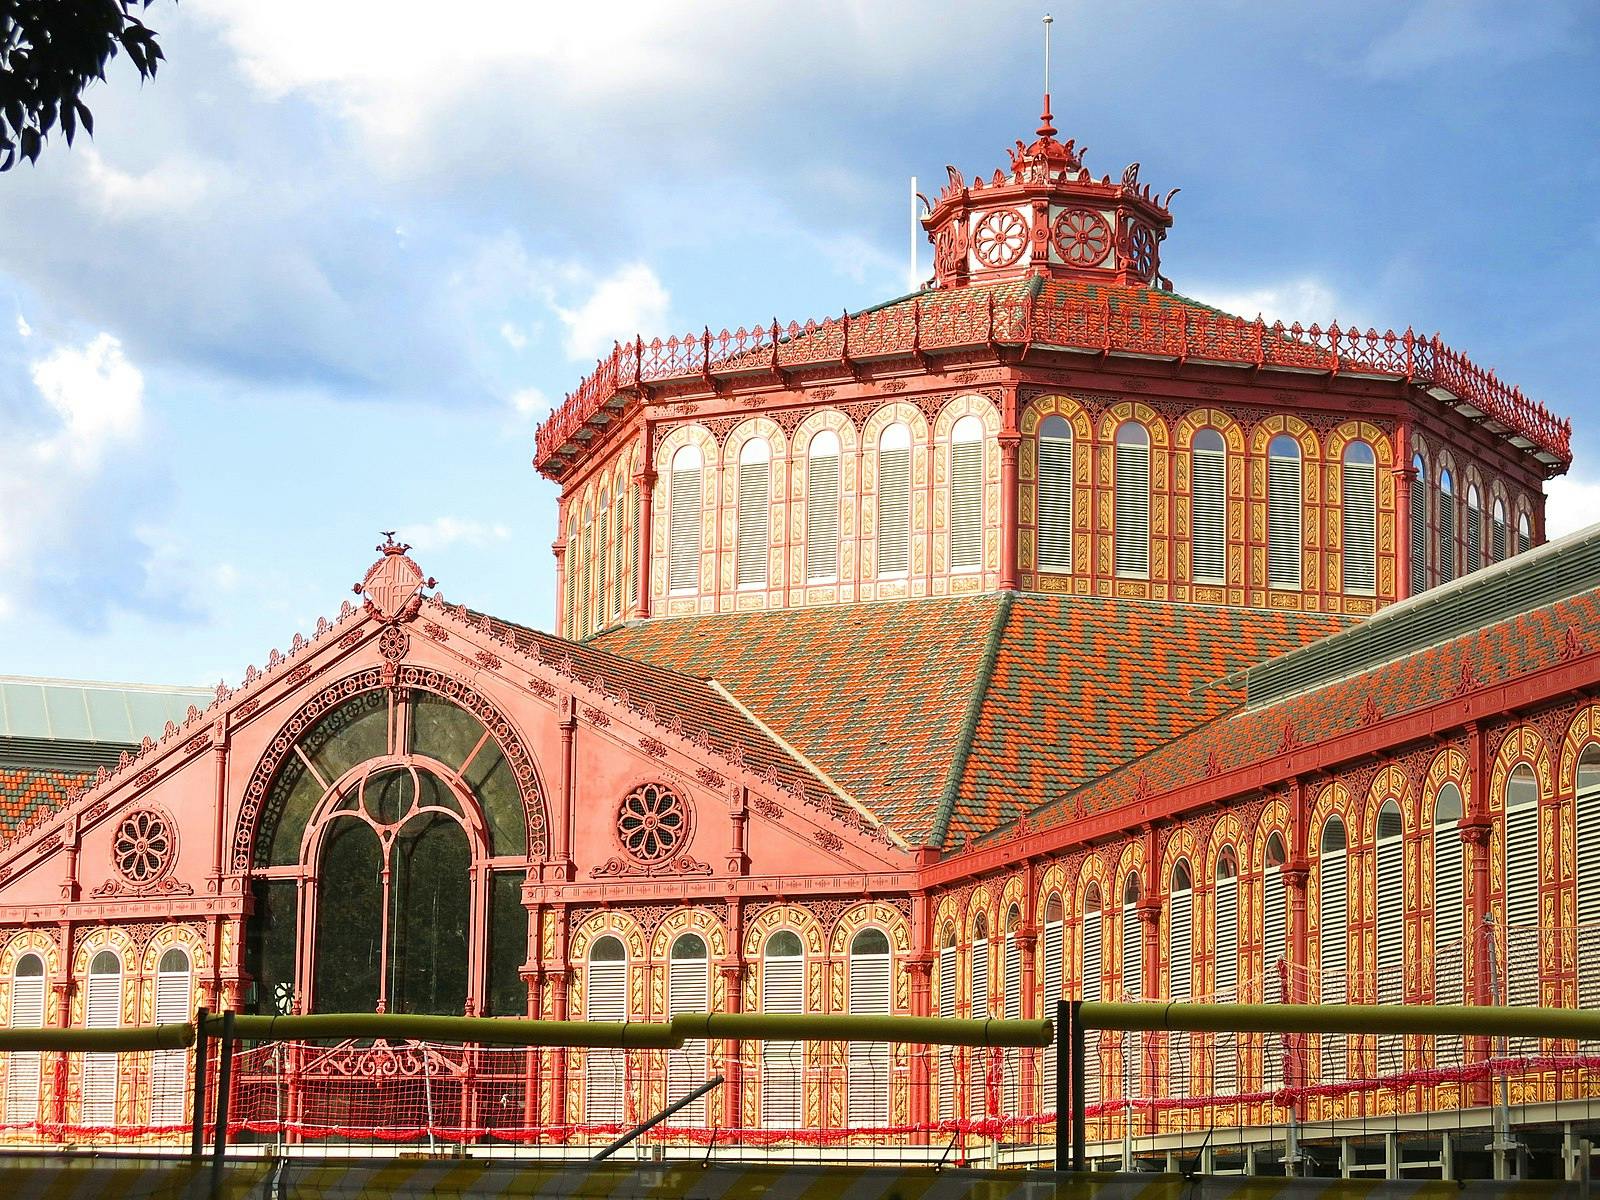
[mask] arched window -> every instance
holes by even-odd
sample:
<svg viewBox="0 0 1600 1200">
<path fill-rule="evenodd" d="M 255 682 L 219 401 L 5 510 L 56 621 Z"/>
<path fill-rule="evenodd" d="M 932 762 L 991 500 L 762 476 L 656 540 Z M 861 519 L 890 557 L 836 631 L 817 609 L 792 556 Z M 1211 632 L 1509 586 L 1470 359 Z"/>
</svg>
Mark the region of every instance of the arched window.
<svg viewBox="0 0 1600 1200">
<path fill-rule="evenodd" d="M 1080 931 L 1080 1000 L 1099 1001 L 1103 995 L 1104 966 L 1102 897 L 1098 887 L 1092 884 L 1086 889 Z M 1101 1095 L 1101 1062 L 1099 1052 L 1101 1033 L 1097 1030 L 1089 1030 L 1086 1035 L 1085 1100 L 1091 1103 L 1098 1102 Z"/>
<path fill-rule="evenodd" d="M 627 955 L 623 942 L 616 936 L 605 935 L 595 939 L 591 946 L 587 966 L 585 1020 L 619 1022 L 628 1020 L 627 989 Z M 625 1051 L 597 1048 L 586 1051 L 585 1090 L 585 1118 L 589 1124 L 620 1125 L 625 1114 Z"/>
<path fill-rule="evenodd" d="M 1437 559 L 1439 581 L 1443 584 L 1456 578 L 1458 557 L 1456 531 L 1456 501 L 1452 476 L 1448 470 L 1441 470 L 1439 478 L 1438 545 Z"/>
<path fill-rule="evenodd" d="M 1465 950 L 1464 927 L 1465 898 L 1464 883 L 1464 853 L 1459 823 L 1463 814 L 1462 798 L 1457 784 L 1447 783 L 1441 786 L 1435 800 L 1432 824 L 1432 839 L 1434 859 L 1433 890 L 1434 934 L 1434 1002 L 1441 1004 L 1464 1004 L 1464 968 Z"/>
<path fill-rule="evenodd" d="M 586 502 L 583 512 L 579 559 L 580 576 L 579 581 L 577 629 L 574 636 L 583 637 L 593 631 L 593 561 L 595 550 L 592 506 Z"/>
<path fill-rule="evenodd" d="M 6 1058 L 5 1101 L 4 1122 L 13 1129 L 39 1121 L 42 1053 L 35 1051 L 12 1051 Z M 46 994 L 44 961 L 37 953 L 27 953 L 20 956 L 15 964 L 12 982 L 10 1021 L 11 1028 L 42 1028 L 45 1023 L 45 1002 Z"/>
<path fill-rule="evenodd" d="M 151 1063 L 150 1102 L 150 1124 L 157 1126 L 181 1126 L 185 1120 L 188 1074 L 188 1051 L 181 1049 L 153 1051 Z M 165 951 L 158 962 L 154 1008 L 155 1024 L 184 1024 L 193 1018 L 191 965 L 187 952 L 175 947 Z"/>
<path fill-rule="evenodd" d="M 804 1058 L 802 1041 L 768 1041 L 761 1044 L 761 1109 L 763 1125 L 768 1128 L 799 1128 L 803 1118 Z M 771 1014 L 804 1014 L 804 957 L 800 937 L 792 931 L 780 930 L 769 937 L 764 948 L 762 965 L 761 1012 Z"/>
<path fill-rule="evenodd" d="M 1344 590 L 1361 594 L 1373 594 L 1376 590 L 1376 458 L 1372 447 L 1364 441 L 1353 441 L 1345 448 L 1341 469 L 1342 525 L 1342 573 Z"/>
<path fill-rule="evenodd" d="M 1211 1002 L 1216 1003 L 1232 1003 L 1238 1000 L 1239 919 L 1238 862 L 1234 847 L 1226 846 L 1219 852 L 1214 880 L 1212 945 L 1214 954 Z M 1236 1092 L 1238 1084 L 1238 1050 L 1236 1034 L 1217 1033 L 1212 1043 L 1212 1080 L 1214 1094 L 1225 1095 Z"/>
<path fill-rule="evenodd" d="M 1007 913 L 1004 936 L 1002 970 L 1002 992 L 1000 1014 L 1005 1020 L 1020 1020 L 1022 1015 L 1022 961 L 1018 935 L 1021 925 L 1021 910 L 1014 904 Z M 1000 1087 L 1002 1114 L 1006 1116 L 1018 1116 L 1020 1096 L 1020 1050 L 1016 1047 L 1006 1047 L 1002 1055 L 1002 1071 Z"/>
<path fill-rule="evenodd" d="M 1141 893 L 1141 882 L 1137 873 L 1130 872 L 1124 883 L 1121 919 L 1121 949 L 1122 955 L 1121 980 L 1123 999 L 1132 1001 L 1143 1000 L 1143 926 L 1137 908 Z M 1123 1096 L 1130 1099 L 1143 1096 L 1145 1037 L 1140 1032 L 1124 1035 Z"/>
<path fill-rule="evenodd" d="M 806 527 L 805 563 L 807 583 L 832 583 L 839 576 L 841 484 L 841 446 L 837 434 L 830 430 L 822 430 L 813 435 L 809 442 L 807 456 Z"/>
<path fill-rule="evenodd" d="M 85 1006 L 85 1027 L 93 1029 L 118 1028 L 121 1024 L 122 986 L 122 964 L 118 955 L 110 950 L 101 950 L 91 959 Z M 118 1061 L 117 1053 L 84 1053 L 80 1083 L 81 1121 L 84 1125 L 110 1125 L 116 1122 Z"/>
<path fill-rule="evenodd" d="M 1517 527 L 1517 550 L 1519 554 L 1527 552 L 1532 547 L 1531 528 L 1528 514 L 1524 513 L 1519 515 Z"/>
<path fill-rule="evenodd" d="M 1114 447 L 1114 568 L 1118 577 L 1149 578 L 1151 477 L 1150 470 L 1150 437 L 1144 427 L 1134 422 L 1126 422 L 1117 428 Z"/>
<path fill-rule="evenodd" d="M 976 415 L 967 415 L 956 422 L 951 434 L 950 463 L 949 564 L 952 571 L 977 571 L 982 565 L 984 518 L 983 503 L 984 481 L 983 475 L 984 429 L 982 421 Z"/>
<path fill-rule="evenodd" d="M 1319 903 L 1319 967 L 1318 994 L 1322 1003 L 1345 1003 L 1347 998 L 1348 883 L 1346 858 L 1347 838 L 1344 824 L 1338 816 L 1330 815 L 1322 828 L 1318 861 Z M 1346 1072 L 1346 1047 L 1343 1035 L 1323 1034 L 1321 1038 L 1322 1077 L 1325 1082 L 1344 1080 Z"/>
<path fill-rule="evenodd" d="M 853 1041 L 848 1044 L 847 1077 L 848 1123 L 853 1130 L 880 1128 L 889 1125 L 890 1072 L 890 1049 L 887 1043 Z M 850 944 L 848 970 L 848 1007 L 851 1015 L 887 1015 L 891 1013 L 891 955 L 888 937 L 878 928 L 866 928 L 857 933 Z"/>
<path fill-rule="evenodd" d="M 1039 569 L 1046 572 L 1069 573 L 1072 569 L 1073 485 L 1073 457 L 1074 447 L 1071 424 L 1061 415 L 1051 415 L 1040 423 L 1038 435 L 1038 480 L 1037 551 Z"/>
<path fill-rule="evenodd" d="M 598 629 L 605 626 L 610 607 L 611 580 L 609 570 L 611 534 L 609 525 L 610 503 L 608 491 L 602 490 L 599 496 L 596 519 L 596 538 L 594 551 L 596 582 L 591 628 Z"/>
<path fill-rule="evenodd" d="M 668 482 L 669 539 L 668 550 L 669 589 L 674 592 L 693 592 L 700 586 L 700 558 L 703 499 L 702 481 L 703 459 L 698 447 L 690 445 L 680 448 L 673 456 Z"/>
<path fill-rule="evenodd" d="M 981 912 L 974 919 L 972 926 L 972 941 L 969 957 L 969 1016 L 975 1020 L 992 1017 L 989 981 L 989 946 L 987 924 Z M 988 1115 L 987 1096 L 987 1054 L 975 1048 L 969 1055 L 968 1088 L 968 1116 L 972 1119 Z"/>
<path fill-rule="evenodd" d="M 638 584 L 639 580 L 641 535 L 640 522 L 640 487 L 636 484 L 629 488 L 628 496 L 629 510 L 629 524 L 626 595 L 628 608 L 631 613 L 638 602 Z"/>
<path fill-rule="evenodd" d="M 886 427 L 880 436 L 877 508 L 877 567 L 879 577 L 902 575 L 909 571 L 911 438 L 909 428 L 896 422 Z"/>
<path fill-rule="evenodd" d="M 1266 1003 L 1286 1002 L 1289 977 L 1287 930 L 1287 901 L 1283 869 L 1286 859 L 1284 844 L 1279 832 L 1275 831 L 1267 838 L 1263 861 L 1263 938 L 1261 958 L 1261 1000 Z M 1284 1084 L 1285 1039 L 1280 1035 L 1267 1034 L 1261 1038 L 1262 1072 L 1262 1087 L 1271 1092 Z"/>
<path fill-rule="evenodd" d="M 622 618 L 626 588 L 627 560 L 625 550 L 631 539 L 626 525 L 625 490 L 633 490 L 619 481 L 613 504 L 613 532 L 610 549 L 613 561 L 611 599 L 609 619 L 614 624 Z"/>
<path fill-rule="evenodd" d="M 674 939 L 669 952 L 668 977 L 668 1018 L 683 1013 L 702 1013 L 710 1011 L 710 967 L 706 943 L 698 933 L 686 932 Z M 703 1039 L 686 1039 L 681 1047 L 668 1051 L 666 1102 L 671 1104 L 701 1086 L 708 1077 L 707 1042 Z M 706 1125 L 706 1099 L 702 1099 L 674 1114 L 673 1123 L 681 1125 Z"/>
<path fill-rule="evenodd" d="M 1600 744 L 1590 743 L 1580 755 L 1576 775 L 1576 857 L 1578 944 L 1578 1005 L 1586 1009 L 1600 1008 Z"/>
<path fill-rule="evenodd" d="M 1181 1003 L 1193 1000 L 1193 895 L 1191 870 L 1187 859 L 1179 859 L 1173 866 L 1168 903 L 1168 1000 Z M 1175 1032 L 1168 1035 L 1168 1095 L 1175 1097 L 1188 1096 L 1192 1038 L 1186 1033 Z"/>
<path fill-rule="evenodd" d="M 1293 590 L 1302 587 L 1303 493 L 1301 450 L 1297 439 L 1281 434 L 1270 441 L 1268 452 L 1268 581 L 1270 587 Z"/>
<path fill-rule="evenodd" d="M 770 519 L 771 507 L 771 450 L 765 439 L 757 437 L 746 440 L 739 453 L 736 524 L 736 570 L 738 587 L 765 587 L 768 577 L 768 554 L 771 543 Z"/>
<path fill-rule="evenodd" d="M 1376 931 L 1375 998 L 1379 1004 L 1399 1004 L 1405 1002 L 1404 921 L 1404 824 L 1399 804 L 1392 798 L 1384 801 L 1377 815 L 1376 831 L 1374 912 Z M 1383 1074 L 1397 1074 L 1404 1066 L 1398 1057 L 1401 1041 L 1399 1037 L 1384 1035 L 1378 1039 L 1379 1058 L 1378 1069 Z"/>
<path fill-rule="evenodd" d="M 1052 891 L 1044 906 L 1043 941 L 1042 997 L 1043 1003 L 1037 1015 L 1056 1022 L 1058 1002 L 1064 998 L 1064 908 L 1060 895 Z M 1042 1103 L 1046 1109 L 1055 1102 L 1055 1046 L 1054 1041 L 1043 1053 L 1042 1072 Z M 1053 1037 L 1061 1037 L 1061 1030 L 1055 1030 Z"/>
<path fill-rule="evenodd" d="M 1210 428 L 1198 430 L 1194 435 L 1191 446 L 1191 487 L 1192 521 L 1191 570 L 1194 583 L 1219 584 L 1226 583 L 1226 458 L 1224 440 L 1219 432 Z"/>
<path fill-rule="evenodd" d="M 938 961 L 939 977 L 938 1014 L 941 1018 L 952 1019 L 958 1017 L 957 982 L 958 978 L 957 945 L 954 927 L 947 924 L 939 942 Z M 937 1051 L 939 1095 L 939 1115 L 941 1120 L 953 1120 L 956 1116 L 956 1056 L 954 1046 L 940 1046 Z"/>
<path fill-rule="evenodd" d="M 1412 459 L 1413 477 L 1408 481 L 1409 500 L 1409 570 L 1410 592 L 1414 595 L 1426 590 L 1428 583 L 1428 476 L 1426 463 L 1420 454 Z"/>
<path fill-rule="evenodd" d="M 1466 557 L 1466 572 L 1472 572 L 1481 569 L 1483 565 L 1483 544 L 1482 511 L 1480 495 L 1476 485 L 1469 485 L 1467 496 L 1465 541 Z"/>
<path fill-rule="evenodd" d="M 1508 556 L 1508 528 L 1504 503 L 1498 496 L 1494 501 L 1492 512 L 1490 548 L 1494 562 L 1504 562 Z"/>
<path fill-rule="evenodd" d="M 563 632 L 568 639 L 576 639 L 579 622 L 576 610 L 577 582 L 580 571 L 581 548 L 576 517 L 571 517 L 568 523 L 566 543 L 562 559 L 564 580 Z"/>
<path fill-rule="evenodd" d="M 1507 780 L 1504 799 L 1504 864 L 1506 956 L 1504 970 L 1506 985 L 1505 1003 L 1512 1005 L 1538 1005 L 1540 992 L 1539 912 L 1539 859 L 1538 836 L 1539 785 L 1531 767 L 1524 763 L 1515 767 Z"/>
</svg>

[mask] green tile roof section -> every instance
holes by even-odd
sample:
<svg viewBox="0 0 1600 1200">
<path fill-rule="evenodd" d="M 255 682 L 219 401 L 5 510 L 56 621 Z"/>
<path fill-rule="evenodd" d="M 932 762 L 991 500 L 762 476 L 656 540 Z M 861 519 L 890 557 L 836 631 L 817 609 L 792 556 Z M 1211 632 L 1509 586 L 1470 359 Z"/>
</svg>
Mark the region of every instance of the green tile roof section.
<svg viewBox="0 0 1600 1200">
<path fill-rule="evenodd" d="M 112 743 L 120 745 L 137 744 L 146 736 L 159 737 L 168 720 L 181 725 L 191 704 L 202 709 L 214 698 L 208 689 L 0 676 L 0 738 Z"/>
</svg>

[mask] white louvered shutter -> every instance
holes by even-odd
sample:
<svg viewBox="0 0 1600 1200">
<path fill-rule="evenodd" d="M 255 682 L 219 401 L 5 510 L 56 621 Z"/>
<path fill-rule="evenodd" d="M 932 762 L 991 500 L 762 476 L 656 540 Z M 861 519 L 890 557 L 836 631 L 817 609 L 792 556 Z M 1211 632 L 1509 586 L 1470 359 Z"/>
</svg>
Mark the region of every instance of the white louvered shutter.
<svg viewBox="0 0 1600 1200">
<path fill-rule="evenodd" d="M 879 456 L 877 548 L 877 566 L 880 577 L 907 573 L 909 567 L 910 517 L 910 447 L 881 449 Z"/>
<path fill-rule="evenodd" d="M 1081 999 L 1087 1002 L 1095 1002 L 1102 999 L 1103 960 L 1103 937 L 1101 912 L 1085 912 L 1082 919 Z M 1100 1102 L 1102 1066 L 1099 1050 L 1102 1034 L 1098 1029 L 1089 1029 L 1085 1036 L 1085 1103 L 1090 1104 Z"/>
<path fill-rule="evenodd" d="M 1376 997 L 1379 1004 L 1398 1004 L 1404 1002 L 1404 933 L 1403 846 L 1401 819 L 1398 812 L 1386 805 L 1379 815 L 1376 854 Z M 1378 1040 L 1380 1074 L 1395 1074 L 1404 1068 L 1400 1057 L 1401 1037 L 1383 1034 Z"/>
<path fill-rule="evenodd" d="M 955 946 L 946 946 L 939 950 L 939 983 L 938 1016 L 948 1019 L 957 1017 L 957 952 Z M 956 1101 L 955 1049 L 949 1046 L 939 1046 L 937 1052 L 939 1096 L 939 1119 L 954 1120 L 957 1116 Z"/>
<path fill-rule="evenodd" d="M 1180 1003 L 1193 1000 L 1193 891 L 1186 888 L 1172 892 L 1169 902 L 1168 926 L 1169 999 Z M 1188 1096 L 1191 1062 L 1191 1037 L 1188 1033 L 1174 1032 L 1168 1035 L 1168 1095 L 1175 1097 Z"/>
<path fill-rule="evenodd" d="M 7 1056 L 6 1069 L 4 1125 L 14 1128 L 38 1122 L 41 1084 L 42 1053 L 35 1051 L 13 1051 Z M 42 961 L 38 956 L 29 954 L 19 964 L 19 973 L 13 976 L 10 1024 L 12 1028 L 42 1028 L 45 1021 L 45 978 Z M 21 974 L 25 964 L 26 969 L 37 969 L 37 974 Z"/>
<path fill-rule="evenodd" d="M 1517 537 L 1518 554 L 1527 552 L 1531 547 L 1531 533 L 1526 516 L 1519 518 Z"/>
<path fill-rule="evenodd" d="M 1463 843 L 1454 821 L 1433 830 L 1434 868 L 1434 927 L 1435 1003 L 1459 1004 L 1464 1002 L 1464 972 L 1463 915 L 1465 902 Z"/>
<path fill-rule="evenodd" d="M 1037 538 L 1038 565 L 1041 571 L 1068 573 L 1072 570 L 1072 533 L 1073 445 L 1069 425 L 1060 418 L 1049 419 L 1042 425 L 1038 445 L 1038 493 Z"/>
<path fill-rule="evenodd" d="M 576 605 L 577 583 L 581 551 L 578 536 L 575 529 L 569 531 L 566 548 L 563 555 L 565 602 L 563 614 L 563 633 L 569 639 L 576 639 L 578 624 Z"/>
<path fill-rule="evenodd" d="M 799 1041 L 768 1041 L 761 1044 L 762 1087 L 762 1121 L 766 1128 L 797 1128 L 802 1124 L 804 1077 L 803 1043 Z M 762 1012 L 772 1014 L 804 1014 L 804 959 L 802 955 L 768 956 L 763 959 Z"/>
<path fill-rule="evenodd" d="M 614 1126 L 622 1124 L 625 1117 L 625 1052 L 617 1049 L 589 1049 L 586 1054 L 585 1097 L 585 1120 L 592 1125 Z M 590 961 L 587 966 L 586 1021 L 622 1021 L 627 1019 L 626 981 L 627 961 Z"/>
<path fill-rule="evenodd" d="M 592 605 L 593 565 L 592 561 L 593 545 L 592 519 L 584 523 L 580 541 L 578 597 L 574 637 L 583 637 L 592 631 L 591 615 Z"/>
<path fill-rule="evenodd" d="M 1192 455 L 1192 576 L 1196 583 L 1223 584 L 1226 580 L 1226 459 L 1223 450 L 1195 448 Z"/>
<path fill-rule="evenodd" d="M 741 457 L 738 472 L 736 551 L 737 584 L 741 587 L 760 587 L 767 583 L 768 552 L 771 544 L 770 525 L 770 496 L 771 462 L 767 456 L 747 462 Z"/>
<path fill-rule="evenodd" d="M 1540 997 L 1538 843 L 1538 803 L 1533 802 L 1510 807 L 1505 814 L 1506 957 L 1502 968 L 1505 978 L 1505 1003 L 1512 1005 L 1538 1005 Z"/>
<path fill-rule="evenodd" d="M 1008 932 L 1005 936 L 1003 955 L 1003 989 L 1001 1016 L 1009 1020 L 1021 1019 L 1022 982 L 1020 949 L 1014 932 Z M 1002 1113 L 1009 1117 L 1019 1114 L 1021 1050 L 1016 1047 L 1006 1047 L 1002 1055 L 1002 1075 L 1000 1085 Z"/>
<path fill-rule="evenodd" d="M 83 1057 L 81 1081 L 82 1121 L 83 1125 L 110 1125 L 116 1121 L 118 1055 L 114 1053 L 86 1053 Z M 87 988 L 85 1015 L 85 1027 L 93 1029 L 109 1029 L 121 1026 L 122 977 L 120 970 L 97 972 L 91 967 Z"/>
<path fill-rule="evenodd" d="M 668 548 L 669 588 L 675 592 L 695 591 L 699 588 L 701 527 L 703 502 L 702 489 L 702 467 L 671 470 L 669 482 L 669 544 Z"/>
<path fill-rule="evenodd" d="M 629 540 L 627 532 L 625 498 L 619 491 L 614 504 L 614 526 L 611 544 L 613 587 L 611 593 L 610 619 L 614 623 L 623 616 L 624 599 L 626 592 L 626 582 L 627 561 L 626 550 Z"/>
<path fill-rule="evenodd" d="M 1062 921 L 1045 922 L 1043 934 L 1044 955 L 1043 972 L 1043 1005 L 1039 1014 L 1053 1022 L 1053 1039 L 1051 1045 L 1044 1050 L 1041 1075 L 1043 1097 L 1040 1111 L 1049 1111 L 1055 1108 L 1057 1083 L 1055 1039 L 1064 1035 L 1057 1019 L 1058 1005 L 1063 996 L 1064 967 L 1063 958 L 1064 942 Z"/>
<path fill-rule="evenodd" d="M 1348 909 L 1347 896 L 1347 865 L 1345 851 L 1323 850 L 1319 863 L 1319 996 L 1322 1003 L 1345 1003 L 1348 995 L 1346 986 Z M 1323 1034 L 1320 1038 L 1322 1054 L 1322 1078 L 1324 1082 L 1339 1082 L 1345 1079 L 1345 1040 L 1343 1035 Z"/>
<path fill-rule="evenodd" d="M 1218 1003 L 1238 1002 L 1238 881 L 1236 876 L 1217 879 L 1215 883 L 1213 945 L 1214 949 L 1213 992 L 1212 1001 Z M 1213 1034 L 1213 1092 L 1221 1096 L 1237 1092 L 1238 1047 L 1236 1035 L 1227 1031 Z"/>
<path fill-rule="evenodd" d="M 1376 470 L 1375 463 L 1350 460 L 1347 456 L 1341 467 L 1342 511 L 1342 574 L 1344 590 L 1370 594 L 1376 590 Z"/>
<path fill-rule="evenodd" d="M 186 1100 L 188 1096 L 188 1051 L 181 1049 L 153 1051 L 151 1063 L 150 1123 L 154 1125 L 182 1125 L 185 1119 Z M 182 1024 L 193 1017 L 191 972 L 188 958 L 180 951 L 169 951 L 162 958 L 156 979 L 155 1020 L 157 1024 Z"/>
<path fill-rule="evenodd" d="M 636 485 L 629 490 L 629 506 L 630 514 L 628 538 L 627 587 L 627 605 L 631 613 L 638 600 L 638 579 L 640 564 L 641 531 L 640 526 L 640 488 Z"/>
<path fill-rule="evenodd" d="M 1146 578 L 1149 573 L 1150 535 L 1150 457 L 1148 445 L 1119 443 L 1114 446 L 1115 495 L 1114 500 L 1114 566 L 1117 576 Z"/>
<path fill-rule="evenodd" d="M 1438 578 L 1441 583 L 1449 582 L 1456 577 L 1457 550 L 1456 543 L 1456 501 L 1452 490 L 1441 488 L 1439 499 L 1438 530 Z"/>
<path fill-rule="evenodd" d="M 1427 588 L 1427 566 L 1428 550 L 1427 527 L 1428 522 L 1427 503 L 1427 485 L 1425 476 L 1409 481 L 1409 574 L 1411 595 L 1419 594 Z"/>
<path fill-rule="evenodd" d="M 1577 772 L 1576 823 L 1577 860 L 1576 865 L 1578 938 L 1578 1002 L 1580 1009 L 1600 1009 L 1600 752 L 1592 745 L 1581 757 Z"/>
<path fill-rule="evenodd" d="M 988 940 L 986 936 L 975 937 L 969 961 L 969 986 L 971 1001 L 971 1018 L 978 1019 L 990 1016 Z M 969 1052 L 969 1078 L 968 1117 L 974 1120 L 988 1115 L 987 1096 L 988 1051 L 983 1047 L 973 1047 Z"/>
<path fill-rule="evenodd" d="M 950 448 L 950 507 L 949 544 L 950 566 L 952 570 L 974 570 L 982 566 L 983 522 L 983 441 L 953 442 Z"/>
<path fill-rule="evenodd" d="M 847 1044 L 847 1079 L 848 1123 L 855 1130 L 881 1128 L 889 1125 L 890 1069 L 890 1048 L 888 1043 L 853 1041 Z M 848 1002 L 850 1015 L 888 1015 L 891 1011 L 891 957 L 887 954 L 852 953 L 849 959 Z"/>
<path fill-rule="evenodd" d="M 608 568 L 610 554 L 609 503 L 599 511 L 597 522 L 597 536 L 594 554 L 597 579 L 591 627 L 596 630 L 606 626 L 610 605 L 610 580 Z"/>
<path fill-rule="evenodd" d="M 1297 448 L 1294 453 L 1268 453 L 1268 581 L 1271 588 L 1298 589 L 1302 584 L 1302 554 L 1303 536 L 1302 463 Z M 1283 439 L 1275 439 L 1274 446 Z"/>
<path fill-rule="evenodd" d="M 1121 915 L 1121 984 L 1124 999 L 1134 1001 L 1143 999 L 1143 925 L 1135 904 L 1125 903 Z M 1145 1032 L 1128 1030 L 1123 1036 L 1124 1052 L 1123 1077 L 1124 1097 L 1132 1099 L 1143 1097 L 1144 1058 Z"/>
<path fill-rule="evenodd" d="M 1266 867 L 1263 878 L 1263 901 L 1262 1002 L 1278 1003 L 1284 1000 L 1284 977 L 1279 963 L 1285 963 L 1287 954 L 1287 903 L 1282 868 L 1277 865 Z M 1280 1034 L 1264 1034 L 1261 1041 L 1262 1053 L 1262 1085 L 1265 1090 L 1276 1090 L 1284 1085 L 1284 1037 Z"/>
<path fill-rule="evenodd" d="M 686 957 L 669 959 L 668 1016 L 708 1012 L 710 1008 L 708 959 L 704 957 Z M 667 1104 L 673 1103 L 705 1083 L 708 1075 L 707 1042 L 703 1039 L 686 1039 L 681 1047 L 668 1051 Z M 706 1122 L 706 1097 L 674 1114 L 672 1123 L 682 1126 L 704 1126 Z"/>
<path fill-rule="evenodd" d="M 1469 495 L 1466 516 L 1467 523 L 1466 536 L 1466 572 L 1472 572 L 1481 569 L 1483 565 L 1483 539 L 1482 534 L 1483 514 L 1474 489 Z"/>
<path fill-rule="evenodd" d="M 840 455 L 834 454 L 813 454 L 808 461 L 805 562 L 807 582 L 824 583 L 836 580 L 839 573 L 840 539 Z"/>
</svg>

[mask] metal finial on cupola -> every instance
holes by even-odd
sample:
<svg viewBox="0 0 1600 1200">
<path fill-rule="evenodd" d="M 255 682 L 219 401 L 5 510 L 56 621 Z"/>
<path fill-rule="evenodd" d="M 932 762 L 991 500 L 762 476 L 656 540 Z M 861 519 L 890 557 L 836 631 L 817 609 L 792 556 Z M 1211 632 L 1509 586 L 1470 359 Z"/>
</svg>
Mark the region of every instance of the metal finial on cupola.
<svg viewBox="0 0 1600 1200">
<path fill-rule="evenodd" d="M 1044 76 L 1043 105 L 1040 128 L 1036 131 L 1040 138 L 1053 137 L 1057 131 L 1053 125 L 1050 97 L 1051 93 L 1050 80 L 1050 34 L 1053 17 L 1047 12 L 1042 19 L 1044 31 Z"/>
</svg>

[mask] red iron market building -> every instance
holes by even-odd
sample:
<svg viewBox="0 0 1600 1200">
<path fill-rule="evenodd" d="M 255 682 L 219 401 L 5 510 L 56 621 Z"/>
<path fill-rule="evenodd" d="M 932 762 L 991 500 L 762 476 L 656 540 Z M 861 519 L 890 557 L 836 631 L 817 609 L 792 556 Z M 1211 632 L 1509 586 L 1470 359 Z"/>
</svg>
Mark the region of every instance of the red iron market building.
<svg viewBox="0 0 1600 1200">
<path fill-rule="evenodd" d="M 1050 123 L 989 176 L 950 176 L 922 219 L 936 256 L 933 278 L 916 293 L 837 318 L 620 344 L 537 431 L 536 468 L 560 489 L 555 634 L 449 602 L 392 538 L 343 608 L 212 695 L 16 680 L 0 683 L 0 1022 L 116 1026 L 222 1006 L 261 1012 L 402 1011 L 658 1020 L 676 1010 L 1048 1015 L 1058 997 L 1583 1004 L 1599 1000 L 1600 849 L 1600 531 L 1545 544 L 1543 482 L 1568 468 L 1570 426 L 1433 336 L 1245 320 L 1183 297 L 1162 272 L 1170 202 L 1128 169 L 1097 177 Z M 729 1075 L 694 1124 L 812 1143 L 946 1144 L 953 1130 L 1024 1158 L 1046 1154 L 1055 1081 L 1044 1059 L 809 1045 L 782 1059 L 717 1042 L 651 1076 L 571 1055 L 498 1081 L 493 1105 L 459 1077 L 460 1140 L 575 1138 L 649 1111 L 680 1080 Z M 1291 1108 L 1309 1148 L 1376 1114 L 1423 1139 L 1432 1166 L 1483 1145 L 1490 1112 L 1483 1046 L 1397 1048 L 1362 1039 L 1106 1038 L 1090 1073 L 1091 1133 L 1105 1155 L 1191 1153 L 1216 1123 L 1242 1127 L 1228 1142 L 1270 1158 Z M 5 1136 L 76 1139 L 182 1123 L 183 1072 L 81 1056 L 55 1066 L 19 1053 L 5 1065 Z M 1510 1102 L 1556 1137 L 1593 1091 L 1584 1068 L 1546 1061 L 1511 1073 Z M 325 1133 L 307 1100 L 281 1119 L 295 1138 Z"/>
</svg>

